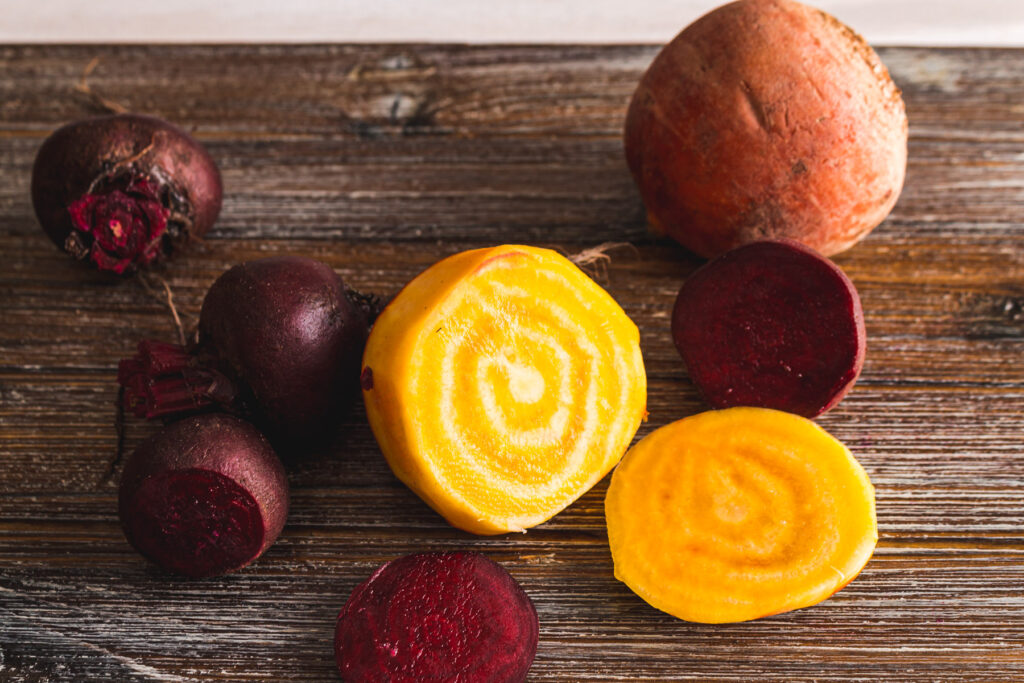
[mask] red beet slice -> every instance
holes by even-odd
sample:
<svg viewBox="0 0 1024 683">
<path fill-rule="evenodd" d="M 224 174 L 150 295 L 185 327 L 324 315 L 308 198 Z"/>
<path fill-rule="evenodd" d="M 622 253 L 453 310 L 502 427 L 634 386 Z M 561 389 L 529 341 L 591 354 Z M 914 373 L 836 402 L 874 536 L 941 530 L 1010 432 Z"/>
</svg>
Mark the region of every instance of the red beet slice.
<svg viewBox="0 0 1024 683">
<path fill-rule="evenodd" d="M 536 611 L 530 598 L 502 567 L 477 552 L 417 553 L 388 562 L 355 589 L 338 618 L 335 639 L 336 661 L 344 681 L 381 682 L 455 681 L 463 683 L 524 681 L 536 653 L 539 629 Z"/>
<path fill-rule="evenodd" d="M 133 114 L 117 114 L 74 121 L 57 130 L 42 144 L 33 167 L 31 192 L 34 208 L 43 229 L 56 244 L 79 259 L 88 259 L 99 269 L 125 275 L 167 257 L 207 231 L 215 221 L 221 207 L 222 191 L 220 173 L 206 150 L 183 130 L 158 118 Z"/>
<path fill-rule="evenodd" d="M 235 417 L 218 414 L 193 416 L 169 425 L 140 445 L 125 464 L 119 491 L 119 515 L 128 541 L 144 556 L 169 571 L 196 578 L 214 576 L 237 570 L 255 560 L 275 541 L 284 526 L 288 509 L 288 483 L 282 464 L 265 438 L 251 425 Z"/>
<path fill-rule="evenodd" d="M 808 417 L 818 416 L 836 404 L 854 384 L 862 367 L 865 351 L 865 330 L 861 304 L 854 285 L 835 264 L 808 247 L 792 240 L 766 240 L 739 247 L 706 264 L 686 281 L 677 297 L 672 318 L 672 336 L 694 383 L 706 401 L 713 407 L 754 406 L 776 409 Z"/>
</svg>

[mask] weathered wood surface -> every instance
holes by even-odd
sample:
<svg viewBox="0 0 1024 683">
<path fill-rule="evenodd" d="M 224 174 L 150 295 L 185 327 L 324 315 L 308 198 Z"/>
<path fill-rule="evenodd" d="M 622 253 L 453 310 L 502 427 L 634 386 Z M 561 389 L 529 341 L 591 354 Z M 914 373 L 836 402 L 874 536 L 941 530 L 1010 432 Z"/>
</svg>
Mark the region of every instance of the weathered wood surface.
<svg viewBox="0 0 1024 683">
<path fill-rule="evenodd" d="M 331 638 L 336 613 L 356 583 L 387 559 L 420 549 L 480 549 L 504 564 L 534 598 L 541 619 L 541 643 L 531 680 L 755 679 L 794 680 L 1024 680 L 1024 228 L 1024 50 L 881 50 L 906 98 L 912 129 L 907 187 L 891 217 L 864 242 L 836 259 L 858 285 L 866 312 L 870 348 L 862 377 L 851 396 L 819 422 L 853 449 L 876 483 L 881 539 L 875 557 L 852 585 L 818 607 L 742 625 L 704 626 L 681 623 L 649 607 L 613 578 L 603 519 L 604 482 L 553 521 L 524 535 L 480 539 L 450 528 L 389 474 L 361 413 L 349 417 L 333 449 L 292 465 L 293 511 L 282 538 L 256 565 L 236 576 L 194 583 L 170 578 L 142 562 L 125 543 L 115 517 L 115 480 L 103 479 L 114 450 L 115 365 L 142 336 L 174 338 L 170 315 L 135 282 L 112 284 L 69 261 L 38 230 L 28 199 L 29 172 L 36 147 L 59 123 L 97 110 L 95 100 L 73 88 L 95 57 L 88 85 L 104 98 L 168 118 L 196 131 L 222 167 L 226 189 L 224 212 L 207 242 L 163 272 L 184 312 L 196 314 L 205 288 L 226 266 L 261 255 L 294 251 L 326 260 L 358 288 L 388 295 L 439 257 L 472 246 L 514 241 L 556 246 L 570 252 L 607 240 L 634 242 L 639 253 L 617 253 L 606 285 L 640 327 L 650 382 L 650 429 L 702 409 L 668 338 L 668 316 L 677 288 L 699 262 L 680 248 L 647 235 L 641 205 L 623 162 L 619 132 L 630 91 L 656 50 L 651 47 L 0 47 L 0 584 L 0 679 L 13 681 L 252 679 L 334 680 Z M 129 421 L 129 449 L 154 427 Z"/>
</svg>

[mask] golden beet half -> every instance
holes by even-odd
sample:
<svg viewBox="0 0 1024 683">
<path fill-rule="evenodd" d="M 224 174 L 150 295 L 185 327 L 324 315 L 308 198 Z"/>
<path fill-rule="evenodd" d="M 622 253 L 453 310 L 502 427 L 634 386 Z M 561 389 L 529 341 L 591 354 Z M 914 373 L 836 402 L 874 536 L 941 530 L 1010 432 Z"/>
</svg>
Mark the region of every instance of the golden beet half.
<svg viewBox="0 0 1024 683">
<path fill-rule="evenodd" d="M 616 577 L 654 607 L 686 621 L 713 623 L 745 621 L 814 605 L 843 588 L 867 563 L 877 542 L 874 490 L 865 472 L 845 446 L 807 418 L 764 408 L 738 407 L 698 414 L 661 427 L 633 446 L 613 475 L 605 502 L 609 539 Z"/>
<path fill-rule="evenodd" d="M 701 256 L 712 257 L 756 239 L 789 237 L 830 256 L 850 247 L 882 221 L 893 208 L 904 182 L 907 151 L 907 120 L 901 95 L 876 53 L 859 35 L 826 13 L 790 0 L 740 0 L 715 9 L 686 28 L 657 55 L 633 95 L 625 126 L 625 154 L 653 225 Z"/>
<path fill-rule="evenodd" d="M 646 412 L 646 380 L 636 327 L 610 295 L 564 257 L 550 250 L 514 245 L 468 251 L 446 258 L 415 278 L 394 299 L 375 322 L 365 351 L 361 381 L 370 425 L 394 474 L 455 526 L 481 535 L 523 530 L 548 520 L 592 487 L 621 459 Z"/>
</svg>

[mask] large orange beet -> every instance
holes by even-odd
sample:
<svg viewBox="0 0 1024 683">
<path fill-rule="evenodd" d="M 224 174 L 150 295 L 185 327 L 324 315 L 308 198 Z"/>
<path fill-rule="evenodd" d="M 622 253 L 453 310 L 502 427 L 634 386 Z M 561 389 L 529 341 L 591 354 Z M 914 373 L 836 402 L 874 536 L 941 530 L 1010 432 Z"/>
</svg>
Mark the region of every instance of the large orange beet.
<svg viewBox="0 0 1024 683">
<path fill-rule="evenodd" d="M 794 238 L 829 256 L 851 246 L 887 217 L 901 191 L 906 167 L 907 121 L 902 97 L 877 55 L 859 35 L 826 13 L 790 0 L 741 0 L 720 7 L 690 25 L 660 52 L 642 79 L 631 101 L 625 128 L 626 156 L 653 225 L 696 253 L 709 258 L 752 240 L 777 237 Z"/>
</svg>

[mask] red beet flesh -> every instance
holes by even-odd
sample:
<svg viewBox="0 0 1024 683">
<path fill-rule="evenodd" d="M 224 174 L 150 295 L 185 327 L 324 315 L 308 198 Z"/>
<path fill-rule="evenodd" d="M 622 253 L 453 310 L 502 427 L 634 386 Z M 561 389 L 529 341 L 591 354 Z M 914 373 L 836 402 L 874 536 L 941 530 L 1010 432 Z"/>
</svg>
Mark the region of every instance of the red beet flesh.
<svg viewBox="0 0 1024 683">
<path fill-rule="evenodd" d="M 288 509 L 288 483 L 283 467 L 266 439 L 248 423 L 228 415 L 198 415 L 170 424 L 138 447 L 125 464 L 119 491 L 119 515 L 128 541 L 145 557 L 169 571 L 195 578 L 214 576 L 238 570 L 255 560 L 275 541 L 284 526 Z"/>
<path fill-rule="evenodd" d="M 503 568 L 480 554 L 468 552 L 412 554 L 387 563 L 356 588 L 338 617 L 335 638 L 336 661 L 344 681 L 376 682 L 451 681 L 461 683 L 500 683 L 524 680 L 535 656 L 539 630 L 535 607 L 529 597 Z"/>
<path fill-rule="evenodd" d="M 120 114 L 80 120 L 63 126 L 45 140 L 36 157 L 32 178 L 32 200 L 38 219 L 52 240 L 77 258 L 90 260 L 98 269 L 121 274 L 143 268 L 170 255 L 211 228 L 221 207 L 222 187 L 218 169 L 203 147 L 182 130 L 157 118 L 131 114 Z"/>
<path fill-rule="evenodd" d="M 754 406 L 776 409 L 808 417 L 819 415 L 838 403 L 855 382 L 861 370 L 865 352 L 865 326 L 859 297 L 852 283 L 836 265 L 808 247 L 791 240 L 767 240 L 741 246 L 708 263 L 689 278 L 678 295 L 672 317 L 672 336 L 694 383 L 706 401 L 713 407 Z"/>
</svg>

